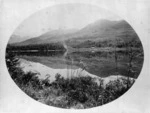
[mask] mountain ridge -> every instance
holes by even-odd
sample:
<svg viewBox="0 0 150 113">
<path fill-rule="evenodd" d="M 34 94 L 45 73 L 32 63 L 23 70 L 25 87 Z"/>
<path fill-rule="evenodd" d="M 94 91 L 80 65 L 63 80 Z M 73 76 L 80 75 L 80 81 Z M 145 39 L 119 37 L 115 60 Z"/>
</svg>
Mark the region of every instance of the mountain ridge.
<svg viewBox="0 0 150 113">
<path fill-rule="evenodd" d="M 104 39 L 110 39 L 112 40 L 119 37 L 120 38 L 125 38 L 125 33 L 129 35 L 129 37 L 132 37 L 136 34 L 132 27 L 125 21 L 124 20 L 114 21 L 107 20 L 101 19 L 103 20 L 98 20 L 90 24 L 89 24 L 83 28 L 79 30 L 72 29 L 64 30 L 59 29 L 57 30 L 53 30 L 45 33 L 37 37 L 32 38 L 21 42 L 19 43 L 14 44 L 17 45 L 27 45 L 42 44 L 47 43 L 64 42 L 68 42 L 81 41 L 92 40 L 94 41 Z"/>
</svg>

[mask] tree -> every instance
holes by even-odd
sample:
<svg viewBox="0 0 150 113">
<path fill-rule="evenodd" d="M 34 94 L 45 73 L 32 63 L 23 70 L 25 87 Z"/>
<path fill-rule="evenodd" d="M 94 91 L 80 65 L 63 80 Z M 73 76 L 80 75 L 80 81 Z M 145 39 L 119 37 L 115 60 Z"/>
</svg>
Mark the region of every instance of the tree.
<svg viewBox="0 0 150 113">
<path fill-rule="evenodd" d="M 134 50 L 135 45 L 136 47 L 136 42 L 133 38 L 133 40 L 129 41 L 126 42 L 126 49 L 128 56 L 128 70 L 127 74 L 128 78 L 127 87 L 129 87 L 131 74 L 133 74 L 134 70 L 133 72 L 133 61 L 137 54 L 137 52 L 138 51 Z M 134 77 L 133 75 L 132 77 Z"/>
</svg>

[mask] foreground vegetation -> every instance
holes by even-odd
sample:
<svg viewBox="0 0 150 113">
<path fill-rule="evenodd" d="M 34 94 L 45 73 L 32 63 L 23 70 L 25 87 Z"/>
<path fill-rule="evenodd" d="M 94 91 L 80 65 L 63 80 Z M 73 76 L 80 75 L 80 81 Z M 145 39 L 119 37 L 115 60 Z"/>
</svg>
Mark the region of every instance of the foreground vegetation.
<svg viewBox="0 0 150 113">
<path fill-rule="evenodd" d="M 36 75 L 36 73 L 28 72 L 29 73 L 24 73 L 21 68 L 18 67 L 19 60 L 13 55 L 8 53 L 7 52 L 6 59 L 6 63 L 9 71 L 12 78 L 19 87 L 28 95 L 36 100 L 46 104 L 49 105 L 64 108 L 74 108 L 78 109 L 89 108 L 99 106 L 107 103 L 112 101 L 116 99 L 126 92 L 132 85 L 134 82 L 134 80 L 122 78 L 117 80 L 111 81 L 105 85 L 104 84 L 102 79 L 99 79 L 99 84 L 98 84 L 93 80 L 95 79 L 88 76 L 81 76 L 65 79 L 58 74 L 56 75 L 56 79 L 54 82 L 50 82 L 49 78 L 42 80 L 39 79 Z"/>
</svg>

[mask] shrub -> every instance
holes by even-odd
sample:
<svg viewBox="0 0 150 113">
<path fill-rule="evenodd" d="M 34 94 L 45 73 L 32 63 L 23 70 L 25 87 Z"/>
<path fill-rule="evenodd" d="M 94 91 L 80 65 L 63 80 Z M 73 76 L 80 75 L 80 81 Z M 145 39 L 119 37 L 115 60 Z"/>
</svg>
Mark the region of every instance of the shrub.
<svg viewBox="0 0 150 113">
<path fill-rule="evenodd" d="M 111 82 L 107 83 L 105 87 L 102 86 L 104 86 L 103 81 L 102 79 L 99 79 L 100 84 L 98 85 L 95 81 L 95 79 L 90 77 L 91 76 L 79 76 L 65 79 L 59 74 L 56 75 L 56 80 L 51 83 L 50 84 L 49 78 L 48 78 L 44 80 L 39 80 L 39 79 L 36 75 L 36 73 L 28 72 L 29 73 L 24 73 L 21 68 L 17 67 L 18 61 L 15 57 L 10 55 L 6 57 L 6 62 L 10 73 L 12 78 L 21 89 L 31 97 L 39 101 L 48 105 L 65 108 L 72 108 L 72 107 L 80 109 L 83 108 L 87 108 L 94 107 L 108 103 L 117 98 L 126 92 L 132 85 L 134 83 L 134 79 L 131 79 L 119 78 L 119 80 L 109 81 Z"/>
</svg>

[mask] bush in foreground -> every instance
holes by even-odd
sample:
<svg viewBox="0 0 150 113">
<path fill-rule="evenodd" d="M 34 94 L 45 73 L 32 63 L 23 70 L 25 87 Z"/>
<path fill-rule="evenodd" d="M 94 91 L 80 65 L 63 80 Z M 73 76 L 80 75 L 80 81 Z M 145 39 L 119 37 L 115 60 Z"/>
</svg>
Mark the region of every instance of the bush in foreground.
<svg viewBox="0 0 150 113">
<path fill-rule="evenodd" d="M 116 99 L 126 92 L 132 85 L 134 82 L 134 80 L 121 78 L 118 80 L 111 81 L 104 86 L 103 80 L 99 79 L 100 85 L 98 85 L 95 81 L 94 83 L 94 79 L 88 76 L 84 76 L 76 77 L 65 79 L 58 74 L 56 75 L 56 79 L 54 82 L 50 83 L 49 79 L 41 80 L 36 76 L 36 74 L 31 72 L 25 73 L 18 67 L 17 68 L 18 60 L 13 56 L 7 56 L 6 62 L 9 69 L 10 74 L 12 78 L 21 89 L 27 94 L 31 97 L 38 101 L 39 101 L 48 105 L 65 108 L 74 108 L 78 109 L 89 108 L 99 106 L 110 102 Z"/>
</svg>

